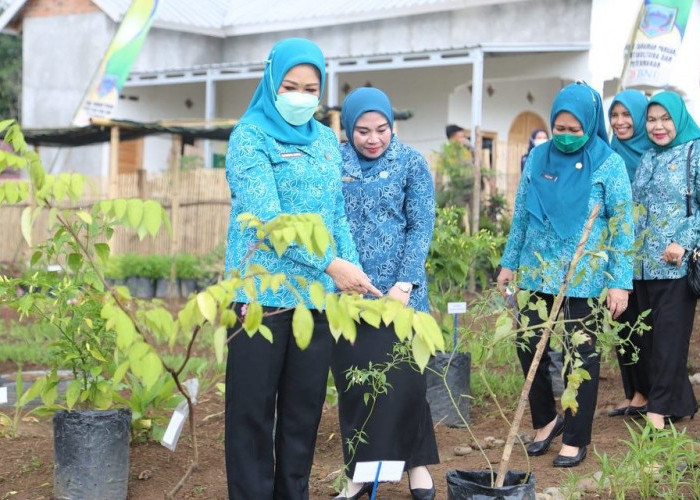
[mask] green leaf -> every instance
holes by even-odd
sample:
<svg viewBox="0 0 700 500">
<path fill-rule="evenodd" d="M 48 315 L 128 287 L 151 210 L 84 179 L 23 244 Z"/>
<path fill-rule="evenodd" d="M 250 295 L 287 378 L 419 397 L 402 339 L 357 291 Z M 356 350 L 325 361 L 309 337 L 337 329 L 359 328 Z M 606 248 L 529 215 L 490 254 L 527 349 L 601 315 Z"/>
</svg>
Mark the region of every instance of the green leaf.
<svg viewBox="0 0 700 500">
<path fill-rule="evenodd" d="M 142 378 L 145 386 L 148 390 L 153 387 L 160 377 L 163 371 L 162 362 L 156 353 L 151 350 L 143 359 L 144 365 L 143 377 Z"/>
<path fill-rule="evenodd" d="M 28 403 L 38 397 L 44 389 L 46 385 L 47 381 L 47 377 L 46 376 L 40 377 L 22 394 L 17 403 L 18 407 L 24 407 Z"/>
<path fill-rule="evenodd" d="M 332 335 L 337 342 L 342 333 L 341 322 L 340 323 L 338 300 L 338 296 L 334 294 L 328 294 L 326 298 L 326 314 L 328 321 L 330 330 Z"/>
<path fill-rule="evenodd" d="M 126 213 L 127 207 L 127 201 L 123 199 L 117 199 L 113 200 L 114 212 L 115 217 L 119 220 L 123 219 Z"/>
<path fill-rule="evenodd" d="M 310 343 L 313 332 L 313 328 L 314 324 L 312 314 L 305 305 L 300 303 L 295 309 L 292 320 L 292 324 L 293 334 L 300 349 L 306 349 Z"/>
<path fill-rule="evenodd" d="M 381 324 L 382 317 L 380 313 L 376 311 L 370 310 L 364 310 L 360 312 L 360 317 L 373 327 L 378 328 Z"/>
<path fill-rule="evenodd" d="M 224 326 L 228 328 L 232 328 L 236 324 L 237 318 L 235 314 L 231 309 L 227 308 L 227 309 L 223 310 L 220 316 L 220 323 Z"/>
<path fill-rule="evenodd" d="M 197 294 L 197 303 L 199 310 L 204 318 L 211 323 L 215 323 L 217 310 L 217 306 L 215 300 L 208 292 L 204 291 Z"/>
<path fill-rule="evenodd" d="M 262 322 L 263 317 L 263 313 L 262 306 L 258 303 L 254 302 L 248 304 L 244 320 L 243 326 L 247 333 L 250 335 L 257 332 Z"/>
<path fill-rule="evenodd" d="M 72 409 L 77 401 L 81 394 L 82 388 L 81 382 L 78 378 L 70 382 L 67 386 L 65 396 L 66 400 L 66 404 L 69 409 Z"/>
<path fill-rule="evenodd" d="M 30 247 L 32 246 L 32 228 L 33 224 L 32 217 L 32 209 L 29 205 L 22 210 L 21 216 L 21 232 L 25 240 Z"/>
<path fill-rule="evenodd" d="M 429 348 L 423 339 L 420 335 L 415 335 L 413 338 L 411 343 L 413 356 L 422 374 L 430 358 L 431 353 Z"/>
<path fill-rule="evenodd" d="M 127 211 L 126 218 L 129 224 L 134 228 L 138 228 L 142 220 L 144 211 L 143 208 L 144 208 L 143 203 L 140 199 L 129 199 L 127 202 Z"/>
<path fill-rule="evenodd" d="M 258 330 L 259 334 L 261 335 L 267 340 L 271 343 L 273 343 L 273 336 L 272 332 L 269 327 L 263 324 L 261 324 Z"/>
<path fill-rule="evenodd" d="M 102 262 L 103 264 L 107 262 L 109 258 L 110 254 L 110 248 L 108 244 L 104 243 L 95 243 L 94 246 L 95 251 L 98 257 Z"/>
<path fill-rule="evenodd" d="M 392 323 L 397 315 L 403 308 L 402 303 L 396 300 L 382 300 L 383 304 L 382 319 L 385 325 L 388 326 Z"/>
<path fill-rule="evenodd" d="M 119 384 L 124 377 L 130 365 L 128 360 L 121 363 L 116 369 L 112 378 L 112 383 L 115 387 Z"/>
<path fill-rule="evenodd" d="M 216 359 L 218 364 L 222 364 L 224 360 L 224 349 L 226 341 L 227 335 L 227 331 L 225 327 L 221 326 L 216 329 L 214 333 L 214 343 L 215 353 Z"/>
<path fill-rule="evenodd" d="M 319 310 L 319 311 L 323 310 L 324 306 L 326 291 L 323 285 L 319 282 L 313 281 L 310 286 L 309 289 L 311 301 L 315 309 Z"/>
<path fill-rule="evenodd" d="M 498 318 L 496 322 L 495 331 L 494 342 L 497 342 L 509 336 L 513 333 L 513 321 L 511 315 L 509 311 L 504 311 Z"/>
<path fill-rule="evenodd" d="M 114 328 L 117 334 L 117 345 L 119 349 L 126 350 L 134 341 L 136 337 L 136 331 L 133 323 L 126 313 L 119 311 L 115 317 Z"/>
<path fill-rule="evenodd" d="M 83 196 L 84 186 L 85 177 L 80 174 L 73 174 L 70 176 L 69 191 L 69 195 L 74 201 L 79 199 Z"/>
<path fill-rule="evenodd" d="M 394 319 L 393 323 L 394 323 L 395 332 L 399 340 L 404 340 L 411 337 L 412 333 L 412 320 L 413 310 L 406 308 L 402 308 L 398 313 Z"/>
<path fill-rule="evenodd" d="M 84 211 L 78 211 L 76 214 L 77 218 L 78 217 L 84 222 L 89 225 L 93 222 L 92 216 L 88 213 Z"/>
<path fill-rule="evenodd" d="M 82 261 L 82 257 L 80 254 L 76 253 L 70 253 L 68 256 L 67 261 L 69 268 L 73 270 L 73 272 L 77 273 L 80 268 Z"/>
<path fill-rule="evenodd" d="M 155 201 L 151 200 L 144 201 L 144 206 L 143 224 L 150 235 L 155 236 L 159 230 L 161 225 L 163 211 L 161 205 Z"/>
</svg>

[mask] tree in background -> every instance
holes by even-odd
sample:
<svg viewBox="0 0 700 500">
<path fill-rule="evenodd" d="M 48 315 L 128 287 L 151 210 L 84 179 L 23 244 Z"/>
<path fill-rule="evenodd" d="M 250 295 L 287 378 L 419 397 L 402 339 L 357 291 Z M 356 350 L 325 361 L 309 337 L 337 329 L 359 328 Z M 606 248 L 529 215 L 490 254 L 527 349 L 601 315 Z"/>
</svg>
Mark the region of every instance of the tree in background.
<svg viewBox="0 0 700 500">
<path fill-rule="evenodd" d="M 0 116 L 17 119 L 19 122 L 20 114 L 20 106 L 22 63 L 22 41 L 21 37 L 12 35 L 0 34 L 0 65 Z"/>
</svg>

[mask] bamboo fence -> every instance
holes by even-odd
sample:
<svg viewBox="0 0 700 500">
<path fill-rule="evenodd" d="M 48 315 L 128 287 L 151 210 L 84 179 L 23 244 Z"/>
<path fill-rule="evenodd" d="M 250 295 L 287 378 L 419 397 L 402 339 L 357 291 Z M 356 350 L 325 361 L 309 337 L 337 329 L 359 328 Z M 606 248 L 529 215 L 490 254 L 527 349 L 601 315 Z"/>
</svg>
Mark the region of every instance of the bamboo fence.
<svg viewBox="0 0 700 500">
<path fill-rule="evenodd" d="M 110 198 L 146 198 L 155 200 L 161 203 L 173 222 L 173 236 L 163 230 L 154 238 L 146 236 L 141 242 L 133 230 L 118 229 L 110 242 L 113 254 L 131 253 L 150 254 L 170 254 L 176 251 L 202 255 L 209 252 L 225 241 L 230 209 L 230 194 L 223 169 L 198 169 L 194 170 L 149 173 L 142 171 L 136 174 L 122 174 L 115 177 Z M 27 260 L 29 248 L 21 233 L 20 224 L 21 213 L 28 203 L 11 206 L 2 205 L 0 213 L 0 262 L 14 262 Z M 92 178 L 87 193 L 78 206 L 89 210 L 92 204 L 101 199 L 100 186 L 104 185 L 101 178 Z M 47 214 L 42 214 L 35 224 L 32 236 L 35 241 L 41 241 L 47 235 Z"/>
</svg>

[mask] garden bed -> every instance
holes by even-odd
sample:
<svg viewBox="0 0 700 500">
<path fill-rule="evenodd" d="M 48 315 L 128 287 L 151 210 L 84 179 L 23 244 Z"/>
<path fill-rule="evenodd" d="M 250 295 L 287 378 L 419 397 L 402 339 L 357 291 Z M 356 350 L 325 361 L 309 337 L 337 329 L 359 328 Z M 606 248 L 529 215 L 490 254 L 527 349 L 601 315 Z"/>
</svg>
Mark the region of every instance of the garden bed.
<svg viewBox="0 0 700 500">
<path fill-rule="evenodd" d="M 30 416 L 21 423 L 18 438 L 0 440 L 3 455 L 0 461 L 0 499 L 50 499 L 52 489 L 53 455 L 50 419 Z M 224 437 L 223 398 L 211 390 L 204 395 L 197 408 L 200 467 L 188 481 L 177 498 L 225 499 L 226 495 L 224 456 Z M 158 499 L 178 481 L 190 462 L 189 438 L 185 431 L 176 452 L 171 452 L 154 442 L 133 445 L 131 451 L 130 499 Z M 622 395 L 621 384 L 615 363 L 606 363 L 603 367 L 596 415 L 594 421 L 593 444 L 596 451 L 610 455 L 623 454 L 628 450 L 622 441 L 629 437 L 624 418 L 608 418 L 606 412 L 618 403 Z M 312 499 L 327 499 L 333 497 L 332 478 L 341 465 L 342 455 L 336 408 L 327 408 L 324 412 L 318 437 L 310 490 Z M 484 460 L 476 451 L 464 456 L 456 456 L 454 451 L 457 446 L 471 444 L 466 431 L 437 425 L 436 432 L 442 463 L 431 468 L 436 484 L 438 500 L 446 498 L 445 474 L 447 470 L 484 468 Z M 552 467 L 551 462 L 560 446 L 560 439 L 556 439 L 548 454 L 530 459 L 536 477 L 538 493 L 549 487 L 575 484 L 576 480 L 569 479 L 570 471 L 579 476 L 596 472 L 600 467 L 591 447 L 588 457 L 580 467 L 569 471 Z M 484 401 L 471 408 L 472 430 L 481 439 L 491 436 L 505 440 L 507 429 L 492 402 Z M 387 484 L 380 487 L 377 499 L 410 499 L 406 477 L 398 484 Z M 689 360 L 692 373 L 700 371 L 700 321 L 696 321 Z M 700 418 L 682 421 L 679 425 L 686 427 L 688 434 L 696 438 L 700 435 Z M 516 447 L 512 460 L 512 469 L 527 469 L 522 450 Z M 501 457 L 501 448 L 486 450 L 494 465 Z M 8 362 L 0 364 L 0 371 L 9 371 L 14 368 Z M 530 432 L 529 414 L 525 416 L 524 430 Z M 602 498 L 595 494 L 584 494 L 583 498 Z M 696 396 L 700 399 L 700 387 L 695 385 Z"/>
</svg>

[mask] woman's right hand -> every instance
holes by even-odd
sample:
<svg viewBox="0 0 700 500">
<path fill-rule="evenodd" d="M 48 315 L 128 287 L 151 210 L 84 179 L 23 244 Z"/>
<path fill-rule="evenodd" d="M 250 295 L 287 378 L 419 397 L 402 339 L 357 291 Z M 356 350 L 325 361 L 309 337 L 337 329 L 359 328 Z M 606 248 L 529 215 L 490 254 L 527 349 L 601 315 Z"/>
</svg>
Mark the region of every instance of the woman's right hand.
<svg viewBox="0 0 700 500">
<path fill-rule="evenodd" d="M 514 271 L 507 268 L 502 267 L 499 273 L 496 281 L 498 290 L 504 298 L 508 298 L 507 289 L 508 284 L 514 280 Z"/>
<path fill-rule="evenodd" d="M 373 285 L 365 273 L 358 267 L 350 262 L 340 258 L 335 258 L 328 266 L 325 271 L 333 280 L 339 290 L 344 292 L 353 291 L 364 295 L 368 293 L 381 298 L 383 294 Z"/>
</svg>

